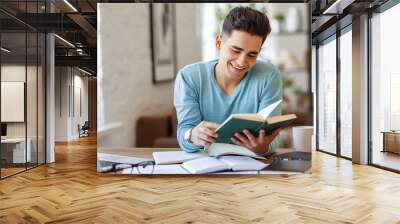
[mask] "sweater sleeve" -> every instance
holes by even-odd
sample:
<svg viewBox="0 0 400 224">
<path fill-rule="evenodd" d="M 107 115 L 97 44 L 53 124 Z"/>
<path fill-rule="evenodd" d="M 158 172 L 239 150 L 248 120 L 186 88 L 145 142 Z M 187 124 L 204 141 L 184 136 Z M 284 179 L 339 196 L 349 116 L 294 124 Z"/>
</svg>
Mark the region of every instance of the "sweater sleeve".
<svg viewBox="0 0 400 224">
<path fill-rule="evenodd" d="M 186 77 L 183 70 L 178 72 L 175 82 L 174 91 L 174 105 L 176 109 L 178 122 L 177 132 L 177 136 L 179 144 L 182 150 L 189 152 L 198 152 L 202 147 L 188 142 L 184 140 L 185 133 L 188 129 L 193 128 L 199 124 L 202 119 L 199 106 L 199 94 L 194 85 L 194 82 L 192 82 L 187 75 Z"/>
</svg>

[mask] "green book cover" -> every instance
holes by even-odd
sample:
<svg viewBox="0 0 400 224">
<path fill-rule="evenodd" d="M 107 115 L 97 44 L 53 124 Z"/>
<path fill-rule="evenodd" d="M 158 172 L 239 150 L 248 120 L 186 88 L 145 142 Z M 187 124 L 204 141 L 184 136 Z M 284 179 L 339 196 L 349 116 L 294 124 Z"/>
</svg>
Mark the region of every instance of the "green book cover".
<svg viewBox="0 0 400 224">
<path fill-rule="evenodd" d="M 264 129 L 268 133 L 272 132 L 276 128 L 289 126 L 293 120 L 297 118 L 295 114 L 282 115 L 276 116 L 269 116 L 273 111 L 278 108 L 282 101 L 278 100 L 263 109 L 259 112 L 255 114 L 233 114 L 220 125 L 216 131 L 218 133 L 218 137 L 216 140 L 217 143 L 227 143 L 234 144 L 230 139 L 234 136 L 235 133 L 242 133 L 244 129 L 248 129 L 254 136 L 258 136 L 259 130 Z"/>
<path fill-rule="evenodd" d="M 229 118 L 217 129 L 218 137 L 216 140 L 217 143 L 228 143 L 233 144 L 230 139 L 234 136 L 234 134 L 238 132 L 241 133 L 244 129 L 248 129 L 254 136 L 258 136 L 259 130 L 264 129 L 268 133 L 272 132 L 275 128 L 283 128 L 288 126 L 297 118 L 295 114 L 290 114 L 286 115 L 276 116 L 266 118 L 266 121 L 256 120 L 260 118 L 255 115 L 252 119 L 249 115 L 241 117 L 237 116 L 238 117 L 232 116 Z"/>
<path fill-rule="evenodd" d="M 230 117 L 232 118 L 222 125 L 217 131 L 218 135 L 218 137 L 216 140 L 217 143 L 232 143 L 230 139 L 230 138 L 234 136 L 234 134 L 238 132 L 242 132 L 245 128 L 246 129 L 250 130 L 254 135 L 257 135 L 259 129 L 265 126 L 265 123 L 260 121 L 249 120 L 239 119 L 241 118 L 236 118 Z"/>
<path fill-rule="evenodd" d="M 290 114 L 286 115 L 276 116 L 268 118 L 261 128 L 263 129 L 268 133 L 272 132 L 274 129 L 287 127 L 288 126 L 297 118 L 296 115 L 292 114 Z M 279 120 L 274 120 L 277 119 Z"/>
</svg>

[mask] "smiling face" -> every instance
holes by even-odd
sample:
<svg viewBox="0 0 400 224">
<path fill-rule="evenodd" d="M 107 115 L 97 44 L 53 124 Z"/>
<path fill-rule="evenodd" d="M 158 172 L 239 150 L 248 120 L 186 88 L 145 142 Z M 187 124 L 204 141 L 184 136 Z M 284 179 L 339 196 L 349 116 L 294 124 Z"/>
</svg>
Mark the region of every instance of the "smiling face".
<svg viewBox="0 0 400 224">
<path fill-rule="evenodd" d="M 221 39 L 221 36 L 217 37 L 216 45 L 220 52 L 217 68 L 218 76 L 222 77 L 227 80 L 231 81 L 238 82 L 243 79 L 246 74 L 252 67 L 256 62 L 257 57 L 261 49 L 263 41 L 262 37 L 256 35 L 252 35 L 248 33 L 243 31 L 233 30 L 230 36 L 225 35 Z"/>
</svg>

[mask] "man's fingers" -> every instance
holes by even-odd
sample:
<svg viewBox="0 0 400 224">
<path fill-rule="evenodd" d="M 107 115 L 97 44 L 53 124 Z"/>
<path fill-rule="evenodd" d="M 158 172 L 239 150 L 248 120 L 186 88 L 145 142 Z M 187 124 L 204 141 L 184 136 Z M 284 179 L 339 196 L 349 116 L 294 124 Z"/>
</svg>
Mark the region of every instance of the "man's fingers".
<svg viewBox="0 0 400 224">
<path fill-rule="evenodd" d="M 246 147 L 243 143 L 239 141 L 234 137 L 232 137 L 231 140 L 234 144 L 241 146 Z"/>
<path fill-rule="evenodd" d="M 271 141 L 276 138 L 279 133 L 281 129 L 282 128 L 279 128 L 275 130 L 271 133 L 266 136 L 266 138 L 267 136 L 269 140 L 270 138 L 270 142 Z"/>
<path fill-rule="evenodd" d="M 201 131 L 205 134 L 213 137 L 216 138 L 218 137 L 218 135 L 215 131 L 210 129 L 206 127 L 201 127 Z"/>
<path fill-rule="evenodd" d="M 251 141 L 255 141 L 256 139 L 254 136 L 249 130 L 245 129 L 243 132 L 247 138 Z"/>
<path fill-rule="evenodd" d="M 203 124 L 205 127 L 213 129 L 217 129 L 219 126 L 219 124 L 212 122 L 204 121 Z"/>
<path fill-rule="evenodd" d="M 199 140 L 198 138 L 196 142 L 195 140 L 195 144 L 204 146 L 211 145 L 211 143 L 202 139 L 199 138 Z"/>
<path fill-rule="evenodd" d="M 264 142 L 264 140 L 266 133 L 265 135 L 265 131 L 266 130 L 262 129 L 259 131 L 259 135 L 258 138 L 259 142 Z"/>
<path fill-rule="evenodd" d="M 279 129 L 274 130 L 272 134 L 272 135 L 274 138 L 280 133 L 281 129 L 282 128 L 277 128 Z"/>
<path fill-rule="evenodd" d="M 200 145 L 205 146 L 207 146 L 211 144 L 206 141 L 202 140 L 199 141 Z"/>
<path fill-rule="evenodd" d="M 215 141 L 215 137 L 214 139 L 213 137 L 203 133 L 201 133 L 199 137 L 201 140 L 208 142 L 211 144 L 212 143 Z"/>
<path fill-rule="evenodd" d="M 244 136 L 239 133 L 235 133 L 235 134 L 234 136 L 241 142 L 246 146 L 244 147 L 251 148 L 251 145 L 248 139 Z"/>
<path fill-rule="evenodd" d="M 199 138 L 206 141 L 211 141 L 215 139 L 210 136 L 204 133 L 201 133 L 199 136 Z"/>
<path fill-rule="evenodd" d="M 256 147 L 257 145 L 257 140 L 253 135 L 251 132 L 246 129 L 243 132 L 247 138 L 251 146 Z"/>
<path fill-rule="evenodd" d="M 193 129 L 192 134 L 194 143 L 200 145 L 207 146 L 205 145 L 210 145 L 215 141 L 218 136 L 218 135 L 215 131 L 216 128 L 218 128 L 219 124 L 213 122 L 203 121 L 200 123 Z"/>
<path fill-rule="evenodd" d="M 248 141 L 247 140 L 244 136 L 239 133 L 235 133 L 234 136 L 240 141 L 244 143 Z"/>
</svg>

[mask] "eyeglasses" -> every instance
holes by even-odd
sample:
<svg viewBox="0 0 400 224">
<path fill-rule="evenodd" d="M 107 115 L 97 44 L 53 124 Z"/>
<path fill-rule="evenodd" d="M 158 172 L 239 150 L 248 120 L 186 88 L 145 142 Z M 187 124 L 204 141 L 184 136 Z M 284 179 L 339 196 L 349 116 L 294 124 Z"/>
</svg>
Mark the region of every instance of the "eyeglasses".
<svg viewBox="0 0 400 224">
<path fill-rule="evenodd" d="M 112 172 L 116 173 L 117 171 L 124 170 L 124 171 L 130 168 L 129 174 L 153 174 L 154 172 L 155 161 L 144 161 L 136 164 L 114 163 L 110 166 L 102 167 L 100 172 Z M 136 173 L 135 171 L 136 169 Z"/>
</svg>

